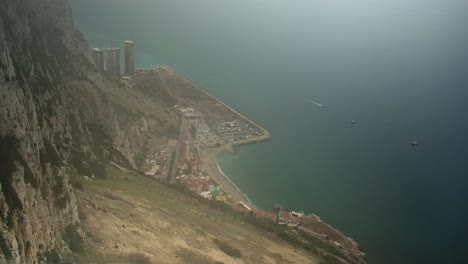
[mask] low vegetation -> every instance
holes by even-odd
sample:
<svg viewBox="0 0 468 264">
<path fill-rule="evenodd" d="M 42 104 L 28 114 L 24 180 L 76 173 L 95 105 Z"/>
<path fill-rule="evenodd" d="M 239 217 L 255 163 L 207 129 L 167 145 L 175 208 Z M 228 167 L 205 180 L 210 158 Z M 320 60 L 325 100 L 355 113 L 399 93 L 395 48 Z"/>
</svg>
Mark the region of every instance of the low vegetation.
<svg viewBox="0 0 468 264">
<path fill-rule="evenodd" d="M 131 253 L 133 254 L 129 254 L 127 259 L 129 260 L 127 261 L 133 264 L 150 264 L 152 263 L 150 258 L 147 256 L 141 253 Z"/>
<path fill-rule="evenodd" d="M 82 177 L 74 175 L 71 175 L 70 178 L 70 184 L 75 188 L 79 190 L 83 190 L 84 188 L 84 186 L 81 179 Z"/>
<path fill-rule="evenodd" d="M 104 167 L 108 175 L 107 179 L 96 179 L 82 182 L 84 186 L 83 190 L 76 189 L 82 220 L 82 227 L 86 234 L 93 233 L 92 237 L 85 235 L 85 254 L 79 254 L 79 259 L 85 262 L 102 263 L 121 259 L 125 251 L 124 259 L 130 263 L 171 263 L 175 262 L 202 263 L 230 262 L 229 259 L 241 259 L 247 263 L 284 262 L 287 258 L 290 263 L 304 262 L 318 264 L 338 264 L 344 258 L 335 252 L 329 253 L 321 243 L 305 236 L 300 231 L 259 219 L 233 210 L 228 204 L 205 199 L 179 184 L 172 184 L 162 181 L 158 183 L 141 173 L 131 172 L 122 172 L 111 166 Z M 99 219 L 107 224 L 103 225 L 89 219 Z M 127 252 L 137 252 L 131 259 Z"/>
<path fill-rule="evenodd" d="M 341 258 L 346 259 L 346 257 L 337 249 L 331 245 L 320 240 L 300 230 L 297 230 L 291 233 L 291 229 L 284 226 L 278 225 L 269 221 L 264 221 L 260 219 L 256 218 L 251 215 L 247 215 L 233 210 L 229 205 L 223 202 L 219 202 L 212 200 L 205 199 L 189 190 L 183 185 L 178 183 L 170 184 L 163 182 L 161 182 L 167 186 L 196 199 L 200 202 L 209 205 L 210 207 L 232 215 L 240 220 L 251 224 L 266 231 L 274 233 L 281 239 L 297 247 L 300 247 L 317 255 L 322 255 L 328 259 L 326 263 L 335 263 L 329 261 L 334 256 L 320 253 L 323 251 L 328 252 Z"/>
<path fill-rule="evenodd" d="M 213 241 L 219 248 L 222 251 L 228 255 L 235 258 L 241 258 L 241 252 L 237 249 L 228 244 L 217 239 L 214 239 Z"/>
<path fill-rule="evenodd" d="M 74 252 L 79 253 L 83 253 L 84 251 L 84 242 L 83 237 L 79 234 L 80 226 L 77 224 L 73 225 L 68 225 L 65 229 L 64 239 L 67 244 L 68 244 L 71 251 Z"/>
</svg>

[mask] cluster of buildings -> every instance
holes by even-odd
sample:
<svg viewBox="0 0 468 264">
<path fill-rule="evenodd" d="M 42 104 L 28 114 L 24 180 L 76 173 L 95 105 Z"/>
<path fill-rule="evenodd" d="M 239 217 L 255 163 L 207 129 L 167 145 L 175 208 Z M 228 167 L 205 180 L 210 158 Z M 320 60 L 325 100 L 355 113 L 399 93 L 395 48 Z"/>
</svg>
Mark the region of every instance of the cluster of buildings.
<svg viewBox="0 0 468 264">
<path fill-rule="evenodd" d="M 194 118 L 188 119 L 190 125 L 194 128 L 195 132 L 195 136 L 196 142 L 198 146 L 205 147 L 211 147 L 216 146 L 221 144 L 222 142 L 221 138 L 212 131 L 205 122 L 203 118 L 201 117 L 196 117 L 198 118 Z"/>
<path fill-rule="evenodd" d="M 190 190 L 207 199 L 228 203 L 235 210 L 247 214 L 253 214 L 253 216 L 264 221 L 276 222 L 280 225 L 286 225 L 290 227 L 297 227 L 301 224 L 296 219 L 304 216 L 304 212 L 298 211 L 300 212 L 283 210 L 277 215 L 258 210 L 254 210 L 244 203 L 242 202 L 234 202 L 231 195 L 222 190 L 221 186 L 213 179 L 209 175 L 205 170 L 204 166 L 201 160 L 197 159 L 193 154 L 188 143 L 189 141 L 189 137 L 188 133 L 185 133 L 182 138 L 181 155 L 177 168 L 176 180 Z"/>
<path fill-rule="evenodd" d="M 197 150 L 189 144 L 191 135 L 186 131 L 183 135 L 180 144 L 180 158 L 177 165 L 176 180 L 190 190 L 207 199 L 214 200 L 221 202 L 227 202 L 231 200 L 232 196 L 224 192 L 216 181 L 209 176 L 202 161 L 195 154 Z"/>
<path fill-rule="evenodd" d="M 187 119 L 194 131 L 194 137 L 198 146 L 203 147 L 211 147 L 218 146 L 226 142 L 238 141 L 261 136 L 262 134 L 258 129 L 241 119 L 236 119 L 229 121 L 224 120 L 216 122 L 213 126 L 213 129 L 208 126 L 204 119 L 202 112 L 193 107 L 183 107 L 179 105 L 175 105 L 176 110 Z"/>
<path fill-rule="evenodd" d="M 196 109 L 192 107 L 182 107 L 178 105 L 174 105 L 175 109 L 179 111 L 184 117 L 189 118 L 193 118 L 202 117 L 202 113 Z"/>
<path fill-rule="evenodd" d="M 98 71 L 107 73 L 109 76 L 118 77 L 121 75 L 120 54 L 120 48 L 106 48 L 105 50 L 98 48 L 92 48 L 92 55 L 94 63 Z M 125 58 L 124 63 L 124 74 L 128 76 L 133 76 L 135 73 L 135 66 L 134 62 L 135 58 L 134 53 L 134 42 L 129 40 L 124 41 L 124 54 Z"/>
<path fill-rule="evenodd" d="M 181 155 L 177 165 L 176 180 L 190 190 L 204 198 L 207 199 L 229 204 L 233 210 L 246 214 L 261 220 L 266 221 L 280 225 L 298 229 L 322 241 L 331 245 L 342 252 L 352 256 L 359 256 L 360 252 L 357 248 L 343 245 L 343 238 L 334 229 L 323 223 L 318 216 L 311 214 L 306 216 L 303 211 L 297 211 L 279 210 L 275 213 L 268 212 L 251 208 L 243 202 L 239 201 L 235 201 L 231 195 L 223 190 L 219 184 L 207 173 L 202 162 L 198 157 L 197 152 L 197 147 L 190 144 L 192 138 L 189 132 L 185 131 L 180 141 Z M 242 121 L 231 121 L 220 124 L 227 133 L 232 133 L 236 137 L 243 136 L 236 133 L 243 130 L 247 133 L 256 133 L 257 131 L 251 130 L 250 126 Z M 197 130 L 196 135 L 199 135 L 198 131 L 202 131 L 202 133 L 215 133 L 206 131 L 210 130 L 201 116 L 187 119 Z M 193 108 L 182 108 L 184 114 L 192 114 L 198 112 Z M 195 136 L 197 140 L 202 140 L 199 136 Z"/>
<path fill-rule="evenodd" d="M 166 179 L 166 173 L 168 169 L 169 165 L 170 154 L 171 154 L 173 150 L 173 146 L 169 145 L 162 145 L 152 157 L 147 158 L 142 166 L 143 170 L 145 171 L 145 175 L 153 177 L 157 179 Z"/>
<path fill-rule="evenodd" d="M 235 210 L 247 214 L 252 214 L 255 218 L 260 219 L 263 221 L 268 221 L 273 223 L 277 223 L 280 225 L 285 225 L 289 227 L 298 227 L 300 224 L 297 218 L 303 217 L 305 212 L 299 211 L 301 212 L 283 210 L 277 215 L 269 213 L 264 211 L 258 210 L 253 210 L 243 202 L 238 202 L 230 205 Z"/>
<path fill-rule="evenodd" d="M 188 189 L 207 199 L 229 204 L 233 210 L 252 216 L 263 221 L 266 221 L 293 228 L 299 228 L 308 234 L 323 240 L 329 240 L 328 234 L 322 233 L 318 233 L 306 227 L 301 226 L 305 223 L 312 222 L 322 224 L 321 218 L 313 214 L 305 215 L 304 211 L 292 211 L 284 210 L 278 211 L 278 214 L 274 214 L 261 210 L 253 209 L 242 201 L 234 201 L 231 195 L 223 191 L 216 181 L 210 178 L 208 174 L 203 170 L 203 166 L 200 160 L 192 160 L 186 161 L 185 165 L 179 167 L 179 175 L 176 179 Z M 332 241 L 336 248 L 346 251 L 344 253 L 352 254 L 348 251 L 344 250 L 343 245 L 336 241 Z M 332 229 L 327 224 L 325 228 L 317 228 L 325 233 L 327 229 Z M 190 166 L 191 170 L 186 171 Z"/>
<path fill-rule="evenodd" d="M 178 176 L 175 178 L 181 183 L 188 189 L 207 199 L 214 200 L 221 202 L 227 202 L 231 200 L 232 196 L 228 194 L 223 191 L 218 183 L 208 175 L 204 168 L 202 161 L 197 159 L 193 159 L 187 160 L 187 159 L 179 163 L 178 170 Z"/>
<path fill-rule="evenodd" d="M 245 122 L 239 119 L 235 119 L 235 120 L 227 122 L 222 122 L 215 124 L 214 128 L 219 135 L 227 141 L 234 141 L 248 139 L 254 137 L 260 136 L 262 134 L 258 130 L 249 125 Z"/>
<path fill-rule="evenodd" d="M 193 135 L 198 146 L 205 147 L 210 147 L 215 146 L 222 143 L 220 137 L 213 132 L 208 126 L 203 118 L 203 114 L 199 110 L 192 107 L 182 107 L 178 105 L 175 105 L 176 110 L 178 110 L 188 121 L 192 130 L 193 128 L 194 135 Z"/>
</svg>

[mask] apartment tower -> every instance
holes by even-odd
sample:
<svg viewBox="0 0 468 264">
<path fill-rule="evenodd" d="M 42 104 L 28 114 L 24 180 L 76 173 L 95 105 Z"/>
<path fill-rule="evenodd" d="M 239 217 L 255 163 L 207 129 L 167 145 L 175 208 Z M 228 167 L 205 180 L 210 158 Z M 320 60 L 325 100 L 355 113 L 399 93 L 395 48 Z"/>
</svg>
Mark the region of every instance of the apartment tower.
<svg viewBox="0 0 468 264">
<path fill-rule="evenodd" d="M 104 51 L 101 49 L 97 48 L 93 48 L 92 50 L 92 54 L 93 60 L 97 70 L 100 72 L 104 72 Z"/>
<path fill-rule="evenodd" d="M 118 77 L 120 76 L 120 48 L 107 48 L 106 51 L 106 70 L 107 74 L 111 76 Z"/>
<path fill-rule="evenodd" d="M 124 42 L 125 52 L 125 75 L 131 76 L 135 74 L 134 59 L 134 42 L 129 40 L 128 40 Z"/>
</svg>

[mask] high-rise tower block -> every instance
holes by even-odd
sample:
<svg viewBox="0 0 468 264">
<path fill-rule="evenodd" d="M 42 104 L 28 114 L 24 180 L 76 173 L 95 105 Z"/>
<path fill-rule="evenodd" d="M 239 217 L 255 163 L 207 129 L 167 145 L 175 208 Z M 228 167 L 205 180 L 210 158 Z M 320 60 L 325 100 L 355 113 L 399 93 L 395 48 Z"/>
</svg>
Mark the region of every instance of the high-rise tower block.
<svg viewBox="0 0 468 264">
<path fill-rule="evenodd" d="M 120 49 L 118 48 L 107 48 L 106 51 L 106 71 L 110 76 L 119 77 L 120 75 Z"/>
<path fill-rule="evenodd" d="M 101 72 L 104 72 L 104 51 L 101 49 L 97 48 L 93 48 L 92 50 L 92 54 L 93 60 L 97 70 Z"/>
<path fill-rule="evenodd" d="M 125 52 L 125 74 L 130 76 L 134 75 L 135 71 L 134 62 L 134 42 L 129 40 L 128 40 L 124 42 Z"/>
</svg>

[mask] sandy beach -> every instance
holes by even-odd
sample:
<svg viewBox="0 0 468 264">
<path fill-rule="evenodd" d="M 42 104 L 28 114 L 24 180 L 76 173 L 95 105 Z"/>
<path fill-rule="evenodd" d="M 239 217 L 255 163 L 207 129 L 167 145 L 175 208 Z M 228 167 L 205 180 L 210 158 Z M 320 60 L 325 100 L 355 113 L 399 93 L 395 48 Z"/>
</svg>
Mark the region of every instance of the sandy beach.
<svg viewBox="0 0 468 264">
<path fill-rule="evenodd" d="M 218 183 L 224 191 L 232 195 L 233 199 L 236 201 L 242 201 L 248 205 L 254 207 L 253 206 L 233 183 L 228 179 L 221 174 L 217 167 L 217 157 L 223 150 L 224 152 L 226 148 L 221 147 L 217 148 L 211 148 L 203 149 L 200 154 L 201 159 L 205 166 L 205 169 L 212 178 L 218 182 Z"/>
<path fill-rule="evenodd" d="M 206 148 L 201 150 L 199 154 L 202 161 L 205 165 L 205 169 L 213 179 L 215 179 L 222 188 L 225 191 L 232 195 L 233 199 L 237 201 L 241 201 L 253 208 L 256 207 L 250 203 L 237 186 L 228 179 L 219 170 L 217 166 L 217 156 L 223 151 L 227 151 L 233 154 L 237 153 L 234 147 L 246 144 L 251 144 L 266 141 L 271 138 L 270 132 L 243 115 L 222 101 L 203 90 L 197 87 L 200 91 L 221 104 L 236 115 L 242 120 L 255 127 L 260 131 L 261 135 L 250 138 L 227 143 L 220 147 L 216 148 Z"/>
</svg>

